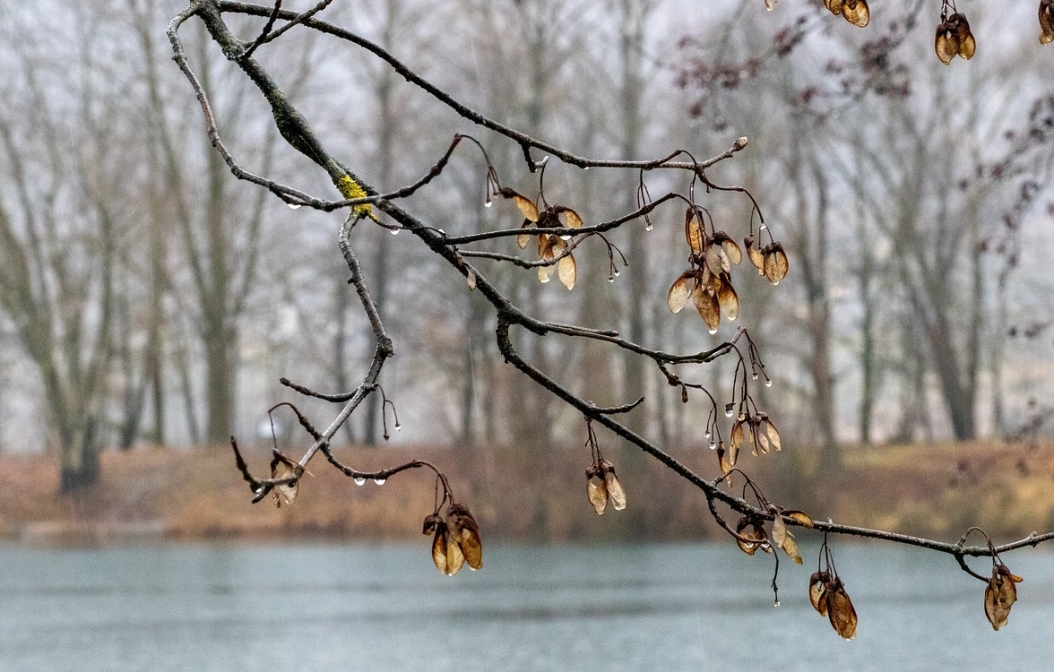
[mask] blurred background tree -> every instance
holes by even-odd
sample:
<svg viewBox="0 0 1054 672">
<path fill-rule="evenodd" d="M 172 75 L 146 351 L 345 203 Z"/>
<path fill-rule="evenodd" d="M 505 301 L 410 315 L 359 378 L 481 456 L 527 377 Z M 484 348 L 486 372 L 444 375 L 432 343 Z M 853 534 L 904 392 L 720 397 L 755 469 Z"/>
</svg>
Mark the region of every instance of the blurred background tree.
<svg viewBox="0 0 1054 672">
<path fill-rule="evenodd" d="M 1050 217 L 1050 130 L 1043 134 L 1047 50 L 1037 45 L 1033 2 L 974 8 L 969 17 L 979 48 L 973 61 L 941 65 L 929 39 L 940 3 L 915 2 L 877 12 L 863 32 L 813 3 L 782 2 L 769 14 L 762 3 L 613 0 L 604 3 L 375 0 L 351 7 L 336 1 L 326 14 L 371 38 L 481 112 L 584 155 L 647 158 L 684 146 L 707 156 L 742 135 L 752 146 L 726 169 L 728 178 L 764 195 L 764 206 L 795 264 L 777 296 L 746 282 L 740 292 L 755 307 L 740 318 L 767 352 L 780 394 L 764 392 L 788 442 L 815 450 L 825 474 L 859 444 L 1000 436 L 1028 423 L 1030 400 L 1050 394 L 1051 333 L 1032 327 L 1053 309 L 1044 220 Z M 0 338 L 5 346 L 0 399 L 0 451 L 52 451 L 61 466 L 63 491 L 93 482 L 99 450 L 144 445 L 216 445 L 232 434 L 256 435 L 282 374 L 321 388 L 343 388 L 373 353 L 368 324 L 348 306 L 329 217 L 306 209 L 291 211 L 263 191 L 240 189 L 200 128 L 199 113 L 170 57 L 162 28 L 181 3 L 103 0 L 68 11 L 49 11 L 49 2 L 8 7 L 0 16 L 6 97 L 0 103 Z M 385 390 L 398 399 L 403 431 L 391 438 L 394 444 L 517 445 L 540 454 L 577 442 L 576 416 L 502 365 L 491 335 L 494 319 L 423 251 L 379 229 L 364 234 L 370 285 L 400 351 L 386 371 Z M 260 49 L 257 59 L 282 73 L 290 98 L 312 106 L 318 128 L 347 144 L 334 148 L 358 158 L 378 188 L 397 188 L 433 162 L 464 124 L 374 60 L 347 50 L 319 50 L 307 31 L 293 31 L 278 50 Z M 734 324 L 710 338 L 696 321 L 669 315 L 664 302 L 671 268 L 683 266 L 678 217 L 668 215 L 649 233 L 638 227 L 615 234 L 630 263 L 613 282 L 602 250 L 586 249 L 579 260 L 580 291 L 536 285 L 530 272 L 496 269 L 493 280 L 530 311 L 597 328 L 617 328 L 631 340 L 666 349 L 703 350 L 732 335 Z M 609 405 L 640 389 L 648 399 L 628 421 L 678 447 L 704 444 L 702 421 L 668 398 L 666 381 L 634 361 L 590 343 L 518 343 L 542 369 L 578 370 L 575 389 Z M 187 34 L 188 49 L 216 108 L 224 137 L 259 172 L 305 186 L 311 163 L 280 147 L 265 104 L 200 35 Z M 517 217 L 501 208 L 484 209 L 476 165 L 454 161 L 443 192 L 416 195 L 438 225 L 466 223 L 481 230 L 512 227 Z M 553 166 L 551 202 L 579 202 L 588 221 L 599 221 L 634 206 L 626 175 Z M 347 425 L 345 441 L 379 444 L 380 408 L 374 403 Z M 521 160 L 516 148 L 484 140 L 499 171 Z M 731 201 L 712 213 L 719 222 L 743 222 L 750 208 Z M 541 530 L 551 513 L 541 496 L 532 503 Z M 715 392 L 728 385 L 727 367 L 714 365 Z M 511 185 L 532 196 L 533 182 Z"/>
</svg>

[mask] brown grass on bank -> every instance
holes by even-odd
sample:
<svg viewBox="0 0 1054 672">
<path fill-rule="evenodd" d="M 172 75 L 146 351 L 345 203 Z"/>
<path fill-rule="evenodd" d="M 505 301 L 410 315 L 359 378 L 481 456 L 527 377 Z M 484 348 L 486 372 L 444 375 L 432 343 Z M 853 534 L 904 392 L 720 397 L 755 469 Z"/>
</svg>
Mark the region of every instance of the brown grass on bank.
<svg viewBox="0 0 1054 672">
<path fill-rule="evenodd" d="M 144 449 L 103 453 L 101 482 L 77 497 L 58 497 L 54 462 L 39 456 L 0 456 L 0 536 L 47 541 L 102 541 L 138 534 L 190 539 L 228 537 L 325 537 L 364 540 L 416 538 L 433 505 L 434 480 L 425 469 L 402 472 L 381 487 L 371 482 L 359 487 L 320 459 L 312 464 L 294 505 L 276 509 L 269 500 L 251 506 L 249 489 L 236 472 L 229 449 Z M 741 464 L 773 501 L 804 510 L 818 518 L 954 541 L 969 525 L 979 525 L 1000 540 L 1054 528 L 1054 444 L 1028 448 L 992 442 L 884 447 L 848 447 L 843 450 L 845 468 L 838 474 L 816 473 L 816 452 L 789 447 L 781 455 L 741 456 Z M 546 448 L 538 454 L 512 449 L 379 448 L 338 450 L 339 458 L 361 469 L 383 468 L 418 458 L 431 461 L 447 473 L 456 495 L 476 515 L 485 537 L 535 541 L 589 540 L 698 539 L 719 535 L 699 492 L 654 461 L 631 451 L 607 448 L 604 455 L 614 463 L 627 494 L 628 509 L 597 517 L 587 501 L 584 471 L 590 456 L 579 448 Z M 715 455 L 707 449 L 678 450 L 676 457 L 707 478 L 715 476 Z M 264 475 L 270 454 L 253 450 L 246 455 L 255 473 Z"/>
</svg>

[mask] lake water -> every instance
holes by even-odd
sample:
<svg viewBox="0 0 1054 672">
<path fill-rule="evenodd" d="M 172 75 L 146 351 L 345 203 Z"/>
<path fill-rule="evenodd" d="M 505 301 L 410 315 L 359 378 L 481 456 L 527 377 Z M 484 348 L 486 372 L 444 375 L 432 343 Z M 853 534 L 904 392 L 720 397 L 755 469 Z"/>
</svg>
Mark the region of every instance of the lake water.
<svg viewBox="0 0 1054 672">
<path fill-rule="evenodd" d="M 487 545 L 484 570 L 443 577 L 431 564 L 427 538 L 418 544 L 377 547 L 164 544 L 92 550 L 52 550 L 0 545 L 0 669 L 4 672 L 250 671 L 315 672 L 334 670 L 459 672 L 701 670 L 853 671 L 924 670 L 1030 671 L 1049 668 L 1054 657 L 1054 553 L 1028 550 L 1004 557 L 1013 571 L 1025 577 L 1007 627 L 994 633 L 983 615 L 983 583 L 962 573 L 952 558 L 899 549 L 835 545 L 836 563 L 861 620 L 856 641 L 844 642 L 808 604 L 805 587 L 815 566 L 815 548 L 807 549 L 805 568 L 780 563 L 780 608 L 773 607 L 771 557 L 747 557 L 731 545 L 686 545 L 526 547 Z"/>
</svg>

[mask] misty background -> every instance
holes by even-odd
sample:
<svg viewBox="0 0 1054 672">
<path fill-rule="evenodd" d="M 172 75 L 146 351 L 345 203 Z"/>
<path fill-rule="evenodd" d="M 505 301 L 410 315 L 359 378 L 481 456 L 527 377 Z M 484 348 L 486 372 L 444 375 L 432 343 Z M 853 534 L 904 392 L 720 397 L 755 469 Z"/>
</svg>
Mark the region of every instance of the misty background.
<svg viewBox="0 0 1054 672">
<path fill-rule="evenodd" d="M 539 285 L 534 271 L 480 263 L 481 270 L 534 316 L 608 329 L 653 348 L 689 352 L 712 348 L 744 325 L 756 339 L 774 385 L 759 394 L 788 444 L 836 456 L 860 444 L 1011 436 L 1028 427 L 1042 433 L 1052 380 L 1051 170 L 1048 50 L 1039 47 L 1030 3 L 972 9 L 976 58 L 943 67 L 931 51 L 932 9 L 915 2 L 884 2 L 866 32 L 832 19 L 818 2 L 781 2 L 771 14 L 759 2 L 391 0 L 332 4 L 325 17 L 371 38 L 459 100 L 489 116 L 580 155 L 601 158 L 657 158 L 683 147 L 704 160 L 748 136 L 749 148 L 707 173 L 714 182 L 749 188 L 790 258 L 790 275 L 776 288 L 741 267 L 741 317 L 711 337 L 696 314 L 669 314 L 665 293 L 684 265 L 683 213 L 675 206 L 653 214 L 654 231 L 627 225 L 609 237 L 630 262 L 613 278 L 604 246 L 587 243 L 579 253 L 579 286 Z M 97 450 L 225 444 L 232 434 L 245 444 L 270 445 L 267 408 L 288 399 L 319 420 L 332 411 L 277 384 L 280 376 L 325 392 L 351 389 L 373 352 L 373 337 L 350 289 L 335 237 L 343 215 L 291 209 L 265 191 L 236 180 L 209 143 L 193 92 L 174 65 L 164 28 L 182 3 L 100 0 L 89 3 L 7 3 L 0 12 L 0 58 L 5 92 L 0 113 L 0 453 L 49 453 L 74 466 Z M 396 346 L 381 383 L 397 408 L 401 432 L 387 419 L 392 445 L 514 446 L 538 450 L 581 443 L 580 419 L 502 362 L 493 339 L 494 314 L 409 236 L 364 224 L 355 230 L 366 273 Z M 505 184 L 533 197 L 538 187 L 515 148 L 466 123 L 361 50 L 296 30 L 255 53 L 342 161 L 384 192 L 415 180 L 442 155 L 456 132 L 469 132 L 485 145 Z M 548 339 L 523 351 L 527 358 L 600 405 L 647 399 L 629 421 L 671 446 L 702 445 L 706 409 L 681 402 L 657 371 L 600 346 Z M 320 171 L 278 137 L 265 102 L 194 24 L 185 33 L 187 53 L 216 109 L 223 139 L 248 169 L 309 191 Z M 485 166 L 477 151 L 461 147 L 442 176 L 409 200 L 436 227 L 455 234 L 517 226 L 521 215 L 506 202 L 484 208 Z M 636 175 L 551 164 L 545 173 L 547 200 L 574 207 L 589 224 L 635 209 Z M 700 197 L 720 228 L 741 241 L 750 226 L 750 199 L 724 193 Z M 372 397 L 341 434 L 348 444 L 383 445 L 380 400 Z M 720 361 L 706 369 L 714 392 L 728 394 L 733 363 Z M 669 174 L 647 175 L 652 195 L 684 187 Z M 246 38 L 259 30 L 259 22 L 231 17 Z M 295 422 L 283 417 L 277 426 L 288 442 Z"/>
</svg>

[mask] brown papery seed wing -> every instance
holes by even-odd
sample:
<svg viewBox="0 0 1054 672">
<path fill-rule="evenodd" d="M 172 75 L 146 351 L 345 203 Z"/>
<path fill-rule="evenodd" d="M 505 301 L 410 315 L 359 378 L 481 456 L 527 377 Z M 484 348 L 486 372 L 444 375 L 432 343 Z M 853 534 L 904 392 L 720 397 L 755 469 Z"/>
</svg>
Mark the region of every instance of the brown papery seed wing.
<svg viewBox="0 0 1054 672">
<path fill-rule="evenodd" d="M 863 28 L 869 24 L 870 18 L 869 8 L 866 0 L 843 0 L 842 5 L 842 14 L 846 20 L 858 27 Z"/>
<path fill-rule="evenodd" d="M 722 312 L 727 319 L 734 322 L 738 317 L 739 307 L 739 300 L 737 294 L 729 281 L 727 274 L 725 274 L 722 279 L 720 288 L 717 293 L 719 304 Z"/>
<path fill-rule="evenodd" d="M 667 300 L 667 304 L 670 311 L 675 314 L 681 311 L 686 304 L 688 299 L 691 294 L 690 272 L 685 272 L 678 277 L 671 286 L 668 292 Z"/>
<path fill-rule="evenodd" d="M 794 510 L 790 511 L 786 511 L 782 514 L 794 520 L 799 524 L 807 528 L 814 528 L 814 522 L 808 514 L 798 510 Z"/>
<path fill-rule="evenodd" d="M 558 276 L 563 285 L 569 290 L 573 289 L 576 281 L 577 273 L 577 267 L 573 255 L 569 254 L 558 262 Z"/>
<path fill-rule="evenodd" d="M 728 234 L 722 231 L 717 231 L 713 237 L 713 242 L 720 244 L 731 264 L 736 265 L 740 264 L 742 260 L 742 252 L 739 246 Z"/>
<path fill-rule="evenodd" d="M 935 52 L 941 62 L 946 65 L 949 65 L 954 57 L 958 52 L 959 44 L 957 35 L 945 24 L 941 24 L 937 29 L 935 39 Z"/>
<path fill-rule="evenodd" d="M 1042 45 L 1050 44 L 1054 39 L 1054 1 L 1050 0 L 1043 0 L 1040 5 L 1039 10 L 1039 21 L 1041 29 L 1039 40 Z"/>
<path fill-rule="evenodd" d="M 826 597 L 828 616 L 831 625 L 842 638 L 848 640 L 855 638 L 858 620 L 857 615 L 840 579 L 836 578 L 826 592 Z"/>
<path fill-rule="evenodd" d="M 587 484 L 587 493 L 589 501 L 598 515 L 602 515 L 606 509 L 608 498 L 608 493 L 606 484 L 604 480 L 595 476 L 590 478 Z"/>
<path fill-rule="evenodd" d="M 609 497 L 615 510 L 622 510 L 626 508 L 626 498 L 622 487 L 618 479 L 613 470 L 605 473 L 605 480 Z"/>
<path fill-rule="evenodd" d="M 699 254 L 703 251 L 704 237 L 701 224 L 694 207 L 689 207 L 686 212 L 685 219 L 685 237 L 687 243 L 694 254 Z"/>
<path fill-rule="evenodd" d="M 582 227 L 583 221 L 581 217 L 573 210 L 567 208 L 564 212 L 565 219 L 567 224 L 567 228 L 577 229 Z"/>
<path fill-rule="evenodd" d="M 755 245 L 753 235 L 745 237 L 744 242 L 750 262 L 758 269 L 758 275 L 764 275 L 764 263 L 765 259 L 764 255 L 757 245 Z"/>
<path fill-rule="evenodd" d="M 539 218 L 539 212 L 536 205 L 532 201 L 514 191 L 513 198 L 518 208 L 526 219 L 532 222 L 537 222 Z"/>
<path fill-rule="evenodd" d="M 809 585 L 809 596 L 810 602 L 815 610 L 822 616 L 827 616 L 827 607 L 825 597 L 826 588 L 828 580 L 827 572 L 817 572 L 811 575 Z"/>
<path fill-rule="evenodd" d="M 698 284 L 693 293 L 693 299 L 698 312 L 711 333 L 715 333 L 719 327 L 720 321 L 720 305 L 718 299 L 712 292 L 708 291 Z"/>
</svg>

